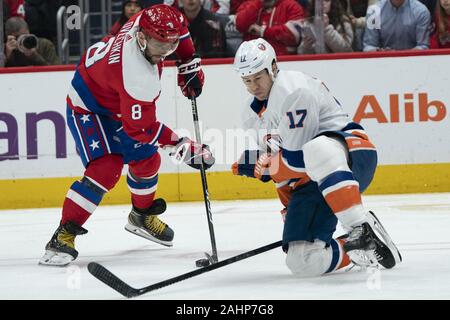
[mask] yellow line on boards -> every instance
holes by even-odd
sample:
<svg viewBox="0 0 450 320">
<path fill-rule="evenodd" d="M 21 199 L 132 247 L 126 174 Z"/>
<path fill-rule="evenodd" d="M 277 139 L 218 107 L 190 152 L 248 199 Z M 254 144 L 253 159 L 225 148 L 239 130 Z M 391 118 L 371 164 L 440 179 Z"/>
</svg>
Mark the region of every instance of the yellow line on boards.
<svg viewBox="0 0 450 320">
<path fill-rule="evenodd" d="M 365 194 L 423 193 L 434 192 L 450 192 L 450 163 L 433 164 L 387 165 L 378 167 L 373 182 Z M 38 208 L 49 207 L 61 207 L 69 186 L 78 178 L 74 177 L 66 177 L 64 178 L 50 178 L 30 179 L 0 180 L 0 209 Z M 211 172 L 207 174 L 208 187 L 211 200 L 229 200 L 273 198 L 277 197 L 273 183 L 263 183 L 254 179 L 234 176 L 231 172 Z M 164 173 L 159 175 L 157 197 L 161 197 L 169 201 L 203 201 L 200 173 Z M 125 178 L 123 176 L 117 186 L 104 197 L 102 204 L 130 204 L 130 197 Z"/>
</svg>

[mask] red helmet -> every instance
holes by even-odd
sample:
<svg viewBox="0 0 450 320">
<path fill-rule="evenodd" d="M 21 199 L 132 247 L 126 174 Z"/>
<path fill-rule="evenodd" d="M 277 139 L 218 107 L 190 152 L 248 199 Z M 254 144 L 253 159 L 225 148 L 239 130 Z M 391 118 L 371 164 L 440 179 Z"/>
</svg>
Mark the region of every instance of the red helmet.
<svg viewBox="0 0 450 320">
<path fill-rule="evenodd" d="M 143 10 L 139 24 L 143 32 L 149 36 L 161 42 L 174 42 L 178 40 L 181 34 L 183 25 L 182 23 L 183 17 L 177 10 L 167 5 L 162 4 L 158 5 L 155 5 L 147 9 Z"/>
</svg>

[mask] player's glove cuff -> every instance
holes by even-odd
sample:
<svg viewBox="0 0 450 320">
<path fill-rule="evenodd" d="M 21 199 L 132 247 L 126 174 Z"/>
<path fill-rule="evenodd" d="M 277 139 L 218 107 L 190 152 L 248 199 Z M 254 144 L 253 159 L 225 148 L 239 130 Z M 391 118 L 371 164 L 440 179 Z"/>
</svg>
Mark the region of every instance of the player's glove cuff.
<svg viewBox="0 0 450 320">
<path fill-rule="evenodd" d="M 249 177 L 256 178 L 264 182 L 272 180 L 269 174 L 268 166 L 268 162 L 269 158 L 268 155 L 258 150 L 246 150 L 241 156 L 238 162 L 235 162 L 232 167 L 233 174 L 238 175 Z"/>
<path fill-rule="evenodd" d="M 190 61 L 181 63 L 182 62 L 177 62 L 178 72 L 178 84 L 184 96 L 188 97 L 189 99 L 196 98 L 201 94 L 204 81 L 204 74 L 201 68 L 201 60 L 198 55 L 194 55 Z"/>
</svg>

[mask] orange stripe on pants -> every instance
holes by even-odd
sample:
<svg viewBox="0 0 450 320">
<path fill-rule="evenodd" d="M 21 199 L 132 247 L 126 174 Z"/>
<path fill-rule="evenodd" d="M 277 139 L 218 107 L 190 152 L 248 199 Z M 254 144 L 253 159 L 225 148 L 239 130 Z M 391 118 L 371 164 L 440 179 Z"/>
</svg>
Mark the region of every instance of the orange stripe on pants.
<svg viewBox="0 0 450 320">
<path fill-rule="evenodd" d="M 329 193 L 325 196 L 325 200 L 334 213 L 338 213 L 361 203 L 361 195 L 358 186 L 353 185 L 351 186 L 346 186 L 342 188 L 336 190 Z"/>
</svg>

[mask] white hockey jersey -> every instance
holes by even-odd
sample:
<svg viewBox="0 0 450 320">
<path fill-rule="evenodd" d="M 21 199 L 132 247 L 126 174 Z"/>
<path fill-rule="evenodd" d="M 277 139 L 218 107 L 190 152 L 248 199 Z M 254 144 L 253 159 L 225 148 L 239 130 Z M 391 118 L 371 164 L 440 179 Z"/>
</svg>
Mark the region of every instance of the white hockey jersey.
<svg viewBox="0 0 450 320">
<path fill-rule="evenodd" d="M 306 178 L 303 159 L 302 146 L 319 134 L 328 131 L 335 131 L 342 130 L 351 121 L 338 102 L 329 91 L 322 81 L 309 76 L 301 72 L 280 70 L 271 89 L 265 110 L 255 110 L 255 101 L 251 100 L 244 109 L 242 116 L 244 130 L 252 131 L 261 149 L 266 149 L 265 138 L 266 134 L 279 135 L 280 145 L 280 151 L 277 157 L 273 156 L 271 162 L 280 162 L 276 164 L 272 163 L 270 169 L 273 180 L 279 182 L 291 179 Z"/>
</svg>

